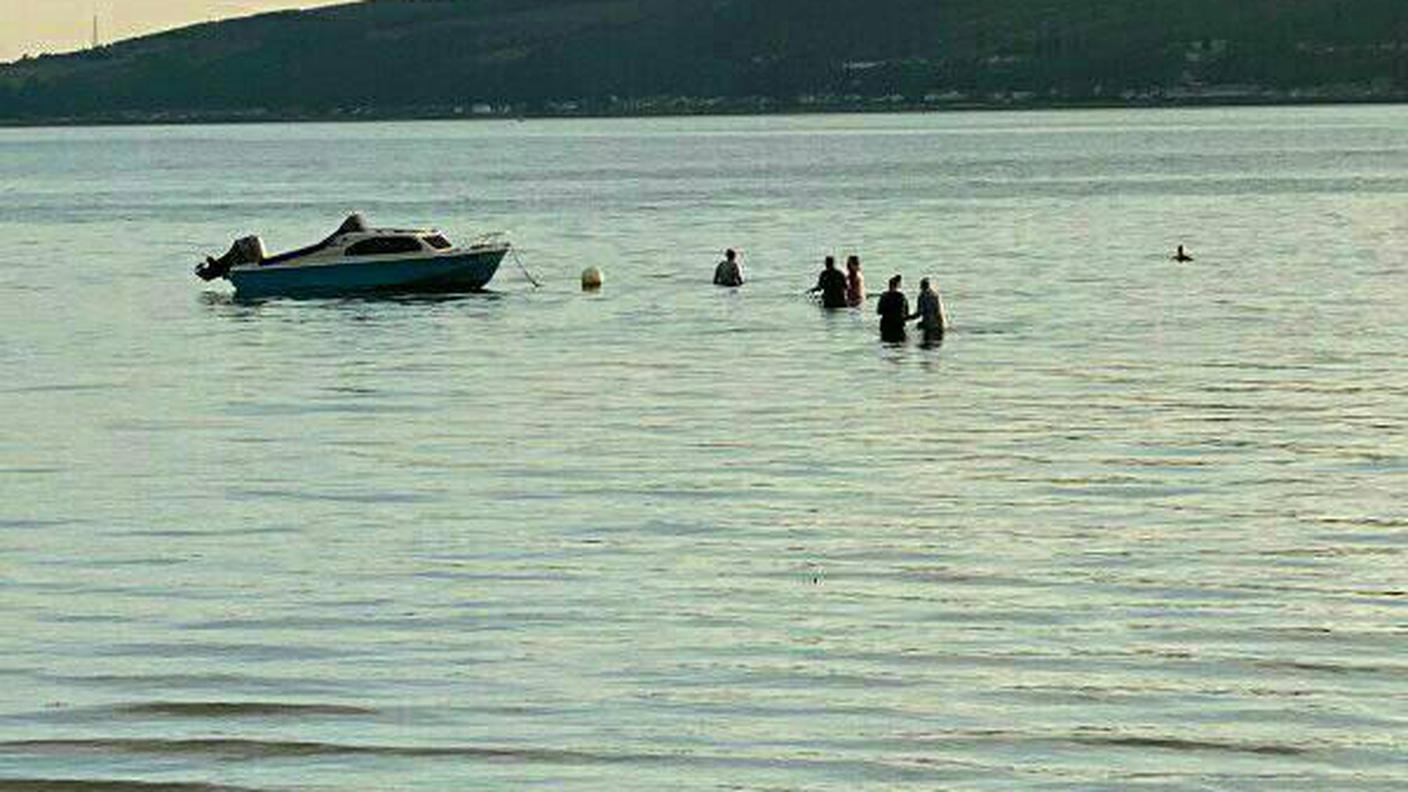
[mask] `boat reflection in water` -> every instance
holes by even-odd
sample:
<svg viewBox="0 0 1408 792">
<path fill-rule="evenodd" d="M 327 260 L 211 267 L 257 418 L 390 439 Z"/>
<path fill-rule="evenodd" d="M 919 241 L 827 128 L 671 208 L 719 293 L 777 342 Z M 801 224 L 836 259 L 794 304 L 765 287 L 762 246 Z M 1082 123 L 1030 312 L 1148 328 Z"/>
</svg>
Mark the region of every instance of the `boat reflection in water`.
<svg viewBox="0 0 1408 792">
<path fill-rule="evenodd" d="M 512 246 L 501 234 L 486 234 L 463 246 L 454 245 L 436 230 L 370 229 L 360 215 L 351 215 L 331 236 L 312 246 L 268 257 L 258 236 L 240 238 L 222 258 L 209 258 L 195 269 L 197 275 L 208 282 L 222 277 L 232 281 L 237 297 L 294 296 L 321 296 L 366 293 L 448 292 L 483 290 Z"/>
</svg>

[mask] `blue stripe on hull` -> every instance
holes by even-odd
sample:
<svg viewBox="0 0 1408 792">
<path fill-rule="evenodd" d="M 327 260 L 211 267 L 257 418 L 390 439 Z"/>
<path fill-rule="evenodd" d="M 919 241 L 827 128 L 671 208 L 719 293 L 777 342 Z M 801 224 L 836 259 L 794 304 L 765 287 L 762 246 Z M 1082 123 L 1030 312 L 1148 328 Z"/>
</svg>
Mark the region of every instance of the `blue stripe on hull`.
<svg viewBox="0 0 1408 792">
<path fill-rule="evenodd" d="M 507 250 L 488 251 L 417 259 L 305 266 L 258 268 L 232 270 L 228 275 L 239 297 L 250 297 L 285 295 L 312 296 L 381 291 L 414 292 L 472 291 L 481 289 L 491 280 Z"/>
</svg>

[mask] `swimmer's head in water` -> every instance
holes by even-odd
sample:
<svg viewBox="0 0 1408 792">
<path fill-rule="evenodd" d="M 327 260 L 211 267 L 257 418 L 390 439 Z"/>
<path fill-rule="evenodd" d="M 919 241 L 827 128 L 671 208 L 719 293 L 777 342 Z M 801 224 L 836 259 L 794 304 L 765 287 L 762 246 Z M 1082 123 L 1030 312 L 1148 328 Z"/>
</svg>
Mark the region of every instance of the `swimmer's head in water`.
<svg viewBox="0 0 1408 792">
<path fill-rule="evenodd" d="M 920 284 L 921 290 L 928 290 L 930 286 L 930 279 L 926 277 L 921 279 Z"/>
<path fill-rule="evenodd" d="M 725 256 L 727 260 L 731 261 L 735 259 L 737 254 L 735 250 L 730 248 L 725 251 Z"/>
<path fill-rule="evenodd" d="M 835 257 L 831 255 L 827 255 L 824 260 L 824 267 L 829 270 L 835 268 Z"/>
<path fill-rule="evenodd" d="M 896 274 L 889 279 L 889 289 L 895 290 L 899 288 L 902 282 L 902 275 Z"/>
</svg>

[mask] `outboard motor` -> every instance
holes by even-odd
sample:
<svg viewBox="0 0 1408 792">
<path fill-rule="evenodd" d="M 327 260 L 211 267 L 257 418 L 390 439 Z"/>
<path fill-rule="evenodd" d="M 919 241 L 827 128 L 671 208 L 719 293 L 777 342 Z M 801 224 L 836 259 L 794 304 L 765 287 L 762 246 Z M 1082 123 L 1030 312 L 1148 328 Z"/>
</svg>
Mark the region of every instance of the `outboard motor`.
<svg viewBox="0 0 1408 792">
<path fill-rule="evenodd" d="M 208 281 L 226 277 L 232 267 L 244 264 L 257 264 L 265 258 L 264 246 L 259 236 L 250 236 L 236 240 L 229 251 L 218 259 L 209 257 L 195 269 L 195 273 L 203 280 Z"/>
</svg>

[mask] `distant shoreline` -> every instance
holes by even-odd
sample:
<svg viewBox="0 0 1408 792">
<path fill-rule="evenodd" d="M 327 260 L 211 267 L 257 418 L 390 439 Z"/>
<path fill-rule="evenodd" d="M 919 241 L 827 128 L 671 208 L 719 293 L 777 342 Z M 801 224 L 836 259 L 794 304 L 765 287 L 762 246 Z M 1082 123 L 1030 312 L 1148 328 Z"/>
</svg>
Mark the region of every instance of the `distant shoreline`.
<svg viewBox="0 0 1408 792">
<path fill-rule="evenodd" d="M 1393 105 L 1408 104 L 1408 94 L 1367 96 L 1360 93 L 1351 95 L 1208 97 L 1153 97 L 1136 99 L 1082 100 L 1021 99 L 930 102 L 897 101 L 881 98 L 849 102 L 821 103 L 786 102 L 751 98 L 731 100 L 654 100 L 626 101 L 603 107 L 566 107 L 507 105 L 488 109 L 440 106 L 379 109 L 365 108 L 322 110 L 170 111 L 125 111 L 108 115 L 0 118 L 0 128 L 89 127 L 125 126 L 397 122 L 401 121 L 585 119 L 870 114 L 910 114 L 972 112 L 1083 110 L 1110 110 Z"/>
</svg>

